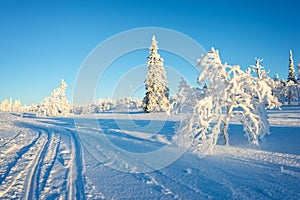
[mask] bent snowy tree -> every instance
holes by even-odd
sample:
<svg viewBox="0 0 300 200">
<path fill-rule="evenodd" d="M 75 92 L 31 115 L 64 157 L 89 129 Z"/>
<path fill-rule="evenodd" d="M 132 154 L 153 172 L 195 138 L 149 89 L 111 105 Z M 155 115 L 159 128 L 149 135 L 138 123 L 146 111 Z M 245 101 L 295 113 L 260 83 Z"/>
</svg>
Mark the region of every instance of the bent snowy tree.
<svg viewBox="0 0 300 200">
<path fill-rule="evenodd" d="M 146 77 L 145 84 L 146 94 L 143 100 L 143 104 L 142 106 L 144 111 L 147 112 L 157 112 L 168 111 L 169 107 L 169 90 L 167 85 L 166 74 L 163 64 L 163 60 L 158 53 L 158 47 L 157 42 L 155 36 L 153 36 L 152 39 L 152 43 L 149 49 L 150 53 L 147 64 L 148 65 L 148 69 Z"/>
<path fill-rule="evenodd" d="M 72 106 L 70 102 L 67 99 L 65 93 L 67 88 L 67 84 L 66 83 L 62 78 L 60 86 L 52 91 L 51 96 L 45 98 L 41 104 L 39 106 L 37 113 L 40 116 L 67 116 L 70 114 Z"/>
<path fill-rule="evenodd" d="M 259 67 L 260 77 L 255 77 L 251 75 L 251 68 L 246 71 L 241 70 L 239 66 L 231 66 L 226 64 L 222 64 L 218 51 L 213 48 L 205 56 L 198 60 L 198 65 L 203 69 L 199 76 L 198 81 L 198 85 L 206 85 L 205 90 L 205 97 L 201 99 L 194 105 L 192 115 L 183 120 L 177 129 L 177 136 L 175 138 L 179 145 L 185 145 L 187 141 L 192 140 L 192 151 L 199 151 L 204 144 L 213 147 L 218 141 L 219 135 L 223 135 L 225 144 L 229 146 L 229 140 L 228 129 L 231 119 L 235 117 L 240 120 L 243 125 L 246 134 L 250 143 L 258 145 L 259 139 L 264 137 L 265 134 L 269 133 L 269 128 L 266 111 L 266 107 L 271 108 L 276 107 L 278 103 L 277 99 L 272 94 L 272 90 L 268 83 L 269 79 L 266 78 L 267 74 L 260 66 L 258 61 L 256 67 Z"/>
</svg>

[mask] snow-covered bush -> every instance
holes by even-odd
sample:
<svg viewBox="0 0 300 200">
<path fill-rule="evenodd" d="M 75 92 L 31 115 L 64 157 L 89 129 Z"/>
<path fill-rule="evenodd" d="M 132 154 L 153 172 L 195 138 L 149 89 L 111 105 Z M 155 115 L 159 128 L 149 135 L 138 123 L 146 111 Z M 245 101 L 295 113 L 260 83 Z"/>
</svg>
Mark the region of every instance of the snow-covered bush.
<svg viewBox="0 0 300 200">
<path fill-rule="evenodd" d="M 29 107 L 25 105 L 22 105 L 21 101 L 19 100 L 14 100 L 14 102 L 12 98 L 8 99 L 10 100 L 6 99 L 5 99 L 1 102 L 0 107 L 0 111 L 7 112 L 25 112 L 30 109 L 29 108 Z"/>
<path fill-rule="evenodd" d="M 96 104 L 97 106 L 97 111 L 98 113 L 103 112 L 111 111 L 115 106 L 115 102 L 112 99 L 108 98 L 102 99 L 100 98 Z"/>
<path fill-rule="evenodd" d="M 258 77 L 253 77 L 250 68 L 246 71 L 241 70 L 239 66 L 232 66 L 222 63 L 217 50 L 213 48 L 205 56 L 198 60 L 198 65 L 203 69 L 199 76 L 198 81 L 199 86 L 206 85 L 203 89 L 206 96 L 195 103 L 192 113 L 180 124 L 176 131 L 177 133 L 175 139 L 179 145 L 185 145 L 192 140 L 191 147 L 192 151 L 199 151 L 204 145 L 211 148 L 217 143 L 220 133 L 224 138 L 225 144 L 229 145 L 229 140 L 228 129 L 231 119 L 235 117 L 242 122 L 244 129 L 250 143 L 258 145 L 259 139 L 264 137 L 265 134 L 269 133 L 269 129 L 266 112 L 265 111 L 266 107 L 272 108 L 278 105 L 278 101 L 272 94 L 269 79 L 267 79 L 265 71 L 261 69 L 258 61 L 256 67 L 260 67 L 257 71 Z"/>
<path fill-rule="evenodd" d="M 12 98 L 9 99 L 11 100 L 5 99 L 1 102 L 0 108 L 0 111 L 9 112 L 11 112 L 13 108 Z"/>
<path fill-rule="evenodd" d="M 170 103 L 170 112 L 177 114 L 180 113 L 187 113 L 192 112 L 194 106 L 196 102 L 202 98 L 203 98 L 204 94 L 203 89 L 202 91 L 198 88 L 192 86 L 188 84 L 186 80 L 182 77 L 181 78 L 178 88 L 178 93 L 172 96 Z"/>
<path fill-rule="evenodd" d="M 298 86 L 299 88 L 299 84 L 295 83 L 295 82 L 291 80 L 287 82 L 285 86 L 284 91 L 287 97 L 287 104 L 289 105 L 293 104 L 297 104 L 298 102 L 299 95 L 300 97 Z"/>
<path fill-rule="evenodd" d="M 147 64 L 148 65 L 148 69 L 146 77 L 145 84 L 146 94 L 143 100 L 143 110 L 146 112 L 157 112 L 168 111 L 169 107 L 169 90 L 167 85 L 166 74 L 163 64 L 163 60 L 158 53 L 158 47 L 157 42 L 155 36 L 153 36 L 152 39 L 152 43 L 149 49 L 150 53 Z"/>
<path fill-rule="evenodd" d="M 12 105 L 12 110 L 15 112 L 22 112 L 24 109 L 23 108 L 20 100 L 15 100 L 13 106 Z"/>
<path fill-rule="evenodd" d="M 72 106 L 70 102 L 67 99 L 65 94 L 67 87 L 66 81 L 62 80 L 61 81 L 60 87 L 57 88 L 52 91 L 51 96 L 45 98 L 41 104 L 38 107 L 37 115 L 40 116 L 67 116 L 70 114 Z"/>
<path fill-rule="evenodd" d="M 122 98 L 115 100 L 113 100 L 109 98 L 101 99 L 101 97 L 98 101 L 94 101 L 88 104 L 84 105 L 74 105 L 72 113 L 76 114 L 89 114 L 106 112 L 111 111 L 116 111 L 133 110 L 137 110 L 142 108 L 142 103 L 141 99 L 137 98 L 125 97 L 127 98 Z"/>
</svg>

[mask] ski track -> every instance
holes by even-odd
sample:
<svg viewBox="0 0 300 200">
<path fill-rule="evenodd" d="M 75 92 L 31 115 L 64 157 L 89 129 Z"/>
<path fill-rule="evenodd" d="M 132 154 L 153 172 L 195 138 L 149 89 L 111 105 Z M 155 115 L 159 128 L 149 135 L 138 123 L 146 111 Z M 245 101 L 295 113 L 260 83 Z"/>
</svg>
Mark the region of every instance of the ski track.
<svg viewBox="0 0 300 200">
<path fill-rule="evenodd" d="M 24 146 L 17 152 L 16 153 L 17 156 L 15 157 L 14 158 L 10 163 L 8 163 L 7 169 L 6 169 L 4 174 L 2 176 L 1 174 L 0 182 L 0 186 L 5 179 L 6 179 L 13 167 L 17 165 L 19 160 L 20 160 L 25 153 L 27 153 L 27 152 L 31 147 L 35 145 L 39 138 L 40 138 L 41 134 L 39 131 L 37 137 L 34 138 L 31 142 L 31 143 L 25 146 Z"/>
<path fill-rule="evenodd" d="M 300 187 L 296 185 L 288 186 L 284 179 L 293 183 L 300 178 L 300 156 L 286 153 L 269 152 L 257 149 L 249 149 L 245 147 L 237 147 L 217 146 L 213 154 L 203 159 L 199 159 L 196 155 L 187 154 L 168 167 L 151 172 L 137 173 L 132 169 L 131 160 L 127 160 L 119 156 L 117 152 L 107 151 L 105 142 L 93 141 L 98 130 L 88 126 L 80 127 L 81 131 L 77 133 L 74 128 L 74 124 L 67 122 L 62 119 L 25 119 L 18 120 L 22 121 L 11 130 L 15 131 L 11 137 L 6 136 L 7 140 L 0 147 L 0 158 L 3 162 L 0 166 L 0 199 L 116 199 L 133 198 L 140 194 L 147 195 L 140 198 L 167 199 L 209 199 L 219 197 L 226 199 L 255 199 L 292 198 L 300 198 L 295 192 Z M 143 132 L 123 131 L 113 127 L 108 130 L 124 134 L 123 139 L 133 142 L 148 141 L 155 143 L 165 141 L 160 138 L 153 138 Z M 86 142 L 97 151 L 97 156 L 90 154 L 90 161 L 86 160 L 85 156 L 90 153 L 85 146 Z M 114 169 L 116 165 L 129 172 L 121 172 Z M 114 185 L 114 182 L 120 182 L 124 185 Z M 112 138 L 115 135 L 107 135 Z M 130 186 L 126 186 L 127 181 Z"/>
<path fill-rule="evenodd" d="M 29 144 L 19 148 L 17 151 L 12 154 L 10 154 L 4 155 L 8 157 L 14 156 L 11 160 L 7 165 L 6 169 L 1 177 L 1 182 L 0 186 L 4 190 L 0 192 L 0 197 L 6 196 L 9 193 L 14 193 L 11 195 L 16 197 L 21 194 L 20 193 L 21 187 L 20 189 L 20 184 L 25 182 L 24 178 L 26 175 L 28 169 L 26 165 L 28 164 L 31 155 L 34 155 L 34 148 L 36 144 L 40 141 L 41 137 L 41 133 L 39 132 L 38 132 L 35 138 L 32 139 Z M 17 188 L 17 190 L 13 191 L 10 190 L 13 188 Z"/>
<path fill-rule="evenodd" d="M 67 199 L 85 199 L 84 184 L 84 179 L 82 173 L 82 160 L 81 146 L 77 134 L 73 130 L 57 127 L 44 128 L 45 125 L 40 123 L 39 124 L 27 122 L 21 125 L 22 128 L 26 127 L 27 131 L 36 132 L 35 137 L 29 142 L 23 146 L 15 146 L 15 140 L 20 136 L 21 130 L 12 138 L 4 143 L 1 147 L 1 157 L 5 158 L 9 157 L 8 161 L 5 166 L 1 166 L 3 173 L 0 174 L 0 199 L 10 198 L 35 199 L 54 199 L 58 198 Z M 17 191 L 13 190 L 16 185 L 21 188 Z"/>
<path fill-rule="evenodd" d="M 10 139 L 6 142 L 1 145 L 0 147 L 0 151 L 2 151 L 3 148 L 8 144 L 15 140 L 22 132 L 23 131 L 19 131 L 14 137 Z"/>
<path fill-rule="evenodd" d="M 70 164 L 69 181 L 70 181 L 69 185 L 70 189 L 69 195 L 69 199 L 85 199 L 84 184 L 84 182 L 82 174 L 82 160 L 81 145 L 80 145 L 78 136 L 76 132 L 69 129 L 65 128 L 65 132 L 69 134 L 70 139 L 71 143 L 72 153 L 71 157 L 72 161 Z"/>
<path fill-rule="evenodd" d="M 39 193 L 40 195 L 39 186 L 40 176 L 43 164 L 44 158 L 45 160 L 46 153 L 48 149 L 50 140 L 51 140 L 51 133 L 47 133 L 47 139 L 39 150 L 35 159 L 31 167 L 31 173 L 29 174 L 29 178 L 27 187 L 25 190 L 26 192 L 25 199 L 39 199 Z"/>
</svg>

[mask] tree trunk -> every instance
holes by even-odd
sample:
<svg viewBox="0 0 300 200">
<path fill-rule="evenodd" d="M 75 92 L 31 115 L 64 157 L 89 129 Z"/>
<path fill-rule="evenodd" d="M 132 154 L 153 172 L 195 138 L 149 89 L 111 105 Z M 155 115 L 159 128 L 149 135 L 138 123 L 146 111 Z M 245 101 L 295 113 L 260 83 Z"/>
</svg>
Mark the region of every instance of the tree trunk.
<svg viewBox="0 0 300 200">
<path fill-rule="evenodd" d="M 233 107 L 234 106 L 230 105 L 227 110 L 227 114 L 223 123 L 222 133 L 224 138 L 225 144 L 226 145 L 230 145 L 229 140 L 228 131 L 229 125 L 230 119 L 231 121 L 231 116 Z"/>
<path fill-rule="evenodd" d="M 288 105 L 292 104 L 291 103 L 291 94 L 292 96 L 291 92 L 292 93 L 289 88 L 288 95 Z"/>
<path fill-rule="evenodd" d="M 227 133 L 229 124 L 227 121 L 226 123 L 227 119 L 229 118 L 226 118 L 226 120 L 224 123 L 222 130 L 223 138 L 224 136 L 225 145 L 230 145 L 229 140 L 228 134 Z"/>
</svg>

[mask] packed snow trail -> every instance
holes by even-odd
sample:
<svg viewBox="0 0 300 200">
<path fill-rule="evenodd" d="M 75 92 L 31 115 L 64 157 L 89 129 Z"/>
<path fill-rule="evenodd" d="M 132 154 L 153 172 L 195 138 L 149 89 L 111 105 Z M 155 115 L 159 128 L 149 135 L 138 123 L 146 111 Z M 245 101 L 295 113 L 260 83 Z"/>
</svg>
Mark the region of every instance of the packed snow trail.
<svg viewBox="0 0 300 200">
<path fill-rule="evenodd" d="M 1 146 L 1 161 L 0 198 L 42 199 L 49 198 L 76 199 L 85 199 L 85 196 L 82 177 L 81 154 L 81 148 L 74 132 L 67 130 L 63 127 L 50 127 L 38 120 L 16 118 L 15 121 L 9 122 L 14 129 L 21 129 L 17 135 L 10 139 Z"/>
<path fill-rule="evenodd" d="M 286 110 L 281 111 L 270 111 L 271 133 L 259 147 L 253 147 L 247 144 L 247 139 L 241 134 L 243 127 L 239 124 L 231 124 L 229 130 L 232 146 L 217 145 L 213 153 L 201 159 L 196 154 L 186 153 L 167 167 L 153 171 L 139 173 L 138 167 L 134 168 L 132 160 L 121 155 L 119 151 L 109 151 L 106 141 L 99 137 L 101 135 L 119 148 L 139 154 L 146 154 L 170 144 L 175 123 L 177 119 L 167 119 L 163 124 L 163 128 L 154 135 L 154 130 L 146 128 L 152 119 L 159 120 L 166 120 L 158 114 L 154 116 L 146 114 L 101 114 L 96 116 L 100 126 L 94 126 L 88 122 L 91 116 L 81 116 L 80 118 L 87 122 L 77 126 L 72 118 L 41 118 L 25 114 L 23 118 L 16 114 L 0 113 L 0 199 L 207 199 L 214 198 L 237 199 L 300 199 L 300 146 L 300 109 Z M 128 171 L 121 171 L 114 169 L 117 165 Z M 132 127 L 132 119 L 140 128 Z M 119 125 L 114 119 L 118 118 Z"/>
</svg>

